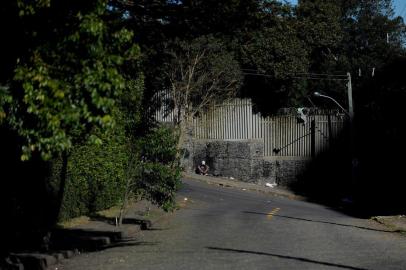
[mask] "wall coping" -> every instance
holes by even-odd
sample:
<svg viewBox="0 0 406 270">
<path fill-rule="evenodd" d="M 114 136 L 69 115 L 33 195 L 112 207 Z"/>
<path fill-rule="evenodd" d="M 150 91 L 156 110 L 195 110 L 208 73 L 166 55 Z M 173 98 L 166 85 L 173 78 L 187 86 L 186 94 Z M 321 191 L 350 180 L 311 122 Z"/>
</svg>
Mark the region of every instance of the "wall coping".
<svg viewBox="0 0 406 270">
<path fill-rule="evenodd" d="M 292 156 L 263 156 L 262 158 L 266 161 L 310 161 L 313 159 L 310 157 Z"/>
<path fill-rule="evenodd" d="M 210 142 L 217 142 L 215 141 L 222 142 L 263 142 L 263 140 L 261 139 L 199 139 L 193 138 L 193 141 Z"/>
</svg>

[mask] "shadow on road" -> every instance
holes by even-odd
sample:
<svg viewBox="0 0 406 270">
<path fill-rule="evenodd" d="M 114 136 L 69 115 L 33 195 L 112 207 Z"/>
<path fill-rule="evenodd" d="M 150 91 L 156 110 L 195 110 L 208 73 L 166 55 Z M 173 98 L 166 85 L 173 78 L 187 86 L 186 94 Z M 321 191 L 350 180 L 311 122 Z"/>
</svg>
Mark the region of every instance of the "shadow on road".
<svg viewBox="0 0 406 270">
<path fill-rule="evenodd" d="M 323 265 L 340 268 L 344 269 L 361 270 L 366 270 L 368 269 L 344 265 L 326 262 L 318 261 L 310 259 L 290 256 L 277 254 L 262 252 L 244 250 L 234 249 L 215 247 L 206 247 L 207 249 L 227 252 L 242 253 L 259 255 L 266 256 L 270 256 L 284 259 L 295 260 L 303 262 L 316 264 Z"/>
<path fill-rule="evenodd" d="M 151 228 L 152 224 L 150 220 L 145 218 L 123 218 L 122 223 L 122 224 L 126 224 L 139 225 L 143 231 Z M 112 218 L 106 217 L 96 214 L 95 214 L 91 216 L 91 220 L 94 221 L 99 221 L 112 225 L 116 225 L 117 220 L 116 218 Z"/>
<path fill-rule="evenodd" d="M 336 223 L 332 222 L 323 221 L 308 219 L 301 218 L 274 214 L 271 216 L 276 217 L 278 217 L 283 218 L 296 220 L 309 222 L 327 224 L 332 225 L 345 227 L 349 227 L 366 230 L 381 232 L 390 233 L 396 232 L 392 230 L 383 230 L 371 228 L 360 226 L 345 224 Z M 267 216 L 268 215 L 267 213 L 255 212 L 247 211 L 243 211 L 243 213 L 248 214 L 263 215 Z"/>
<path fill-rule="evenodd" d="M 55 250 L 77 249 L 81 251 L 94 251 L 107 249 L 117 247 L 129 246 L 148 245 L 154 245 L 158 243 L 142 242 L 138 241 L 137 242 L 135 238 L 126 236 L 122 231 L 103 230 L 85 229 L 57 229 L 52 232 L 51 243 L 50 249 Z"/>
</svg>

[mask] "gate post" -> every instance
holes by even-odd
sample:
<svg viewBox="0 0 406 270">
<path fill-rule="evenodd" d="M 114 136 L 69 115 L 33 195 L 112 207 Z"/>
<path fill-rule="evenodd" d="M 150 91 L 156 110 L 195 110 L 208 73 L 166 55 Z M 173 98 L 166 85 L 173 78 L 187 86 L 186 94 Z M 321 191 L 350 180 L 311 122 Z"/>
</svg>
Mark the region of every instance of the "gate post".
<svg viewBox="0 0 406 270">
<path fill-rule="evenodd" d="M 333 136 L 332 129 L 332 125 L 330 111 L 328 114 L 328 143 L 330 147 L 332 144 Z"/>
<path fill-rule="evenodd" d="M 312 119 L 311 122 L 311 156 L 313 159 L 316 155 L 315 150 L 315 119 Z"/>
</svg>

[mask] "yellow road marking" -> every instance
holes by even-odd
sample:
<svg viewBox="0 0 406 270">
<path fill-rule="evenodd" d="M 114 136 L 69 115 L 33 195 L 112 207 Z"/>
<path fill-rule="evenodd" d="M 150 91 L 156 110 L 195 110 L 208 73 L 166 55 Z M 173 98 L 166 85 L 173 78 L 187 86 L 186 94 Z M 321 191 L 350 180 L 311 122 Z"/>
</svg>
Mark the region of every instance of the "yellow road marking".
<svg viewBox="0 0 406 270">
<path fill-rule="evenodd" d="M 274 209 L 270 212 L 267 214 L 267 217 L 270 221 L 274 215 L 280 210 L 280 208 L 276 208 Z"/>
</svg>

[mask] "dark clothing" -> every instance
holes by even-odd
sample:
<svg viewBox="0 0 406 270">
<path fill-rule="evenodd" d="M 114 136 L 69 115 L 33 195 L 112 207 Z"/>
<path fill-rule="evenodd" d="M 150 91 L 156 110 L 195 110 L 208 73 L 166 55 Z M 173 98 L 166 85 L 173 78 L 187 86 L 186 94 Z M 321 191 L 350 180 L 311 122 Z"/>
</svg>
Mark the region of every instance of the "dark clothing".
<svg viewBox="0 0 406 270">
<path fill-rule="evenodd" d="M 197 169 L 197 173 L 202 175 L 206 175 L 208 174 L 209 166 L 201 164 L 202 165 L 198 165 Z"/>
</svg>

